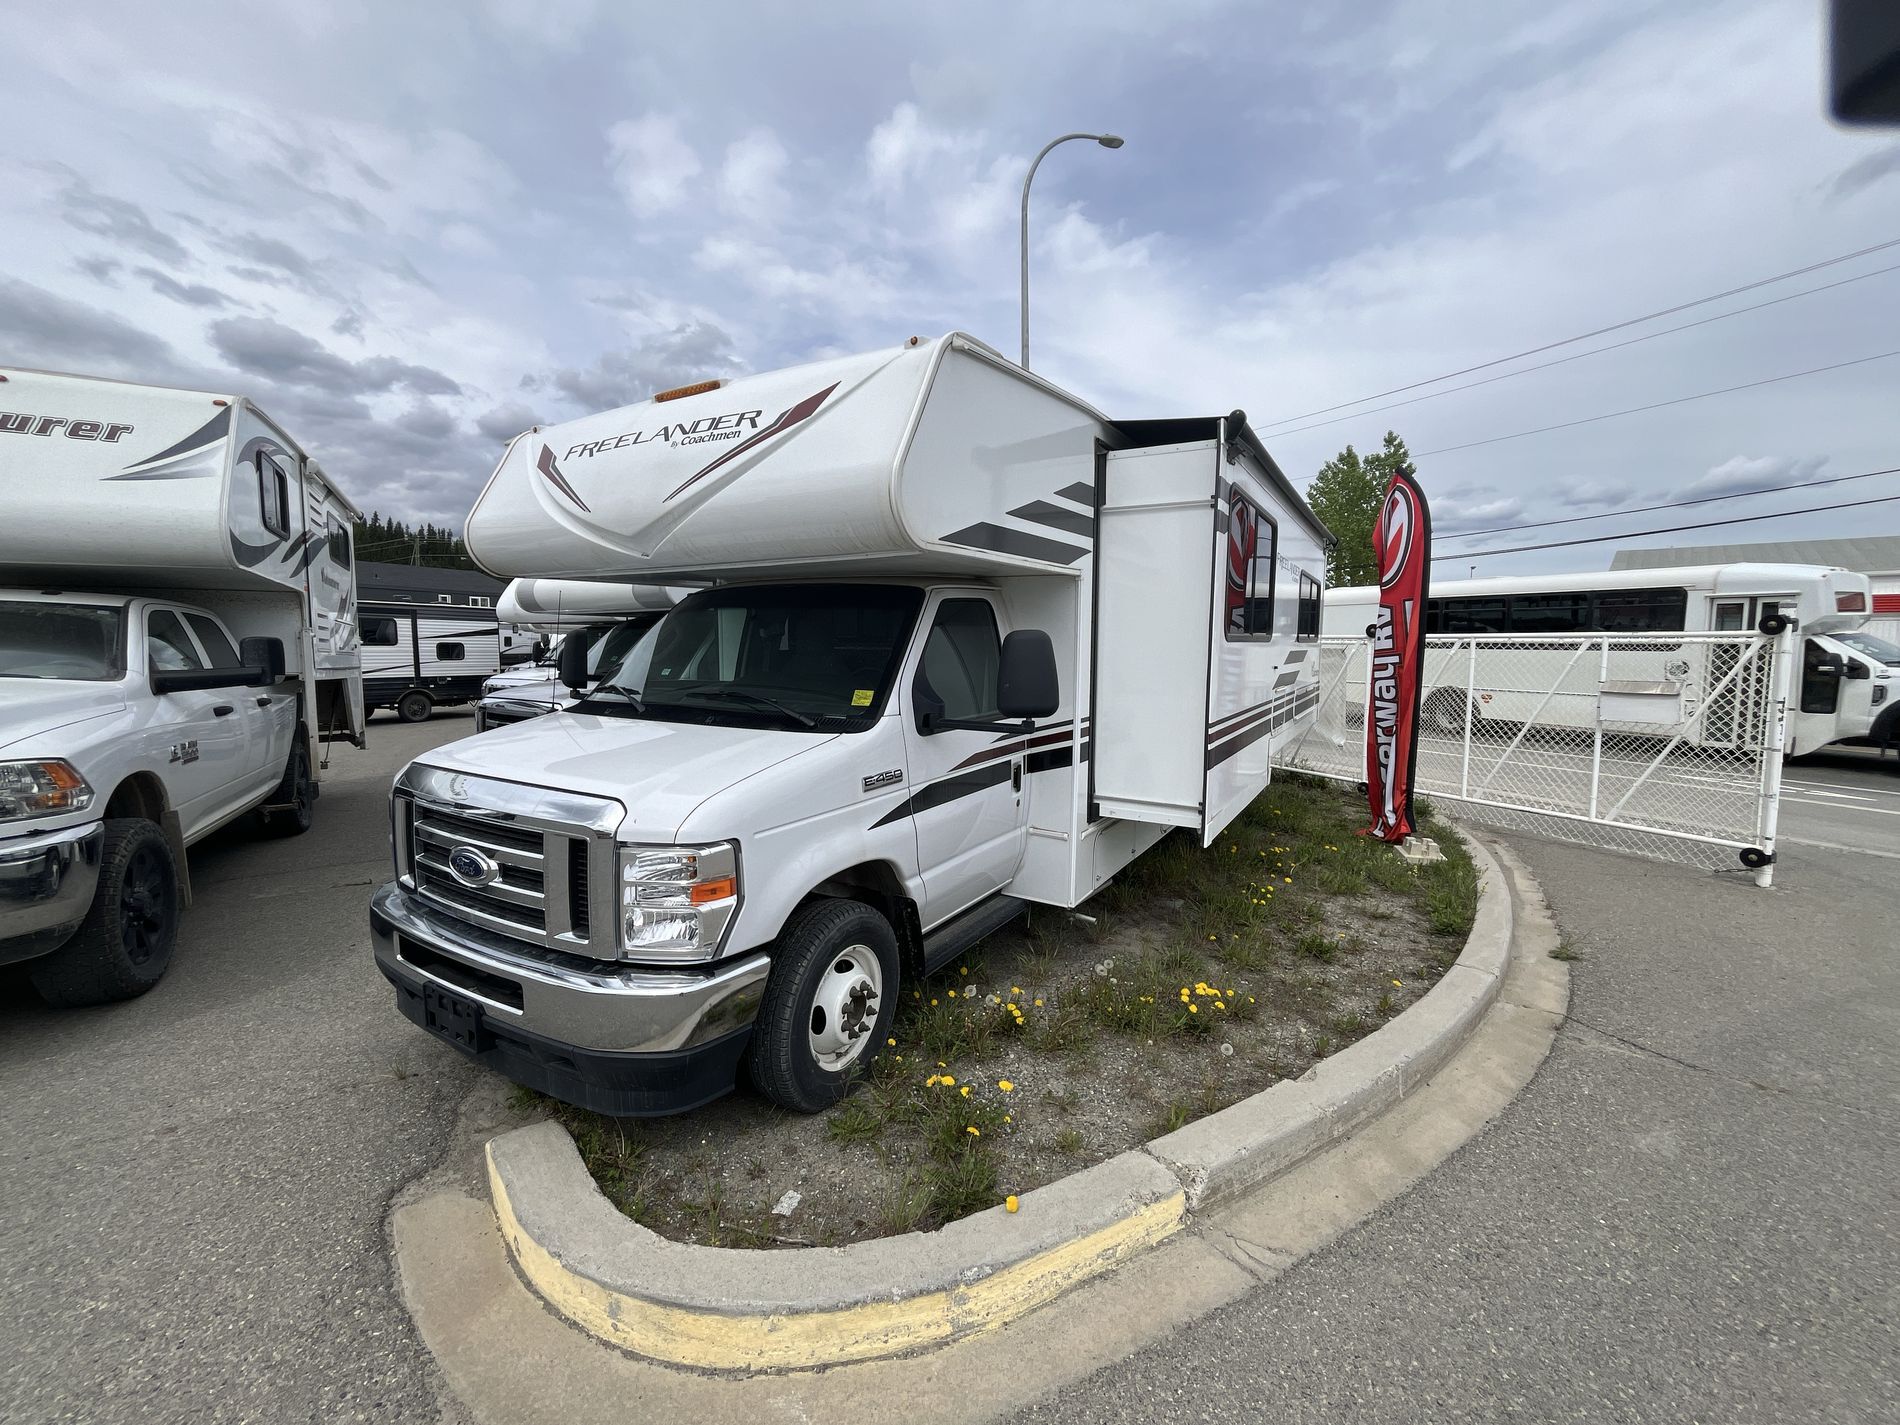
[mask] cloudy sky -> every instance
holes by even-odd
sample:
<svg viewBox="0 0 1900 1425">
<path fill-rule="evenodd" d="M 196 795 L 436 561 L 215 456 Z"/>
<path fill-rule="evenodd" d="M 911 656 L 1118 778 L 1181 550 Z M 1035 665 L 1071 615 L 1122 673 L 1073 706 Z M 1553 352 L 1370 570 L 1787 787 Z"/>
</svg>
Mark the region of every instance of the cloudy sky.
<svg viewBox="0 0 1900 1425">
<path fill-rule="evenodd" d="M 1016 203 L 1023 169 L 1042 141 L 1074 128 L 1125 134 L 1119 153 L 1071 143 L 1036 179 L 1033 364 L 1114 416 L 1247 412 L 1297 483 L 1349 440 L 1365 450 L 1391 426 L 1411 444 L 1444 533 L 1900 466 L 1900 353 L 1900 246 L 1518 362 L 1336 410 L 1362 399 L 1900 237 L 1900 131 L 1840 131 L 1825 119 L 1820 5 L 1804 0 L 1356 0 L 1346 5 L 1066 0 L 925 7 L 883 3 L 652 5 L 579 1 L 15 4 L 0 112 L 0 362 L 244 391 L 286 423 L 366 509 L 458 523 L 508 437 L 523 427 L 637 400 L 664 386 L 962 328 L 1008 352 L 1016 345 Z M 1900 531 L 1899 502 L 1683 537 L 1713 541 Z M 1708 518 L 1900 493 L 1891 477 L 1701 507 Z M 1685 522 L 1693 510 L 1441 545 L 1445 552 Z M 1606 565 L 1613 545 L 1479 560 L 1479 571 Z M 1585 418 L 1849 362 L 1838 369 L 1581 425 Z"/>
</svg>

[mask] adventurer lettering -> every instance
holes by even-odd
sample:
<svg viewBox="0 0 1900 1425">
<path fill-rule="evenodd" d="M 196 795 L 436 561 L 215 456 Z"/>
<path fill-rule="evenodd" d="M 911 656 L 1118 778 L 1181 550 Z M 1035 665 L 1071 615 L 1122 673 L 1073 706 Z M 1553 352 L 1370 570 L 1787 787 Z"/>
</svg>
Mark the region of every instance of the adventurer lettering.
<svg viewBox="0 0 1900 1425">
<path fill-rule="evenodd" d="M 70 439 L 115 443 L 134 430 L 133 425 L 18 413 L 0 412 L 0 434 L 18 434 L 49 437 L 58 432 Z"/>
<path fill-rule="evenodd" d="M 674 446 L 707 443 L 738 439 L 749 431 L 757 432 L 762 411 L 756 409 L 699 418 L 694 421 L 661 426 L 650 431 L 635 431 L 570 446 L 563 456 L 564 460 L 594 456 L 606 451 L 658 441 Z"/>
</svg>

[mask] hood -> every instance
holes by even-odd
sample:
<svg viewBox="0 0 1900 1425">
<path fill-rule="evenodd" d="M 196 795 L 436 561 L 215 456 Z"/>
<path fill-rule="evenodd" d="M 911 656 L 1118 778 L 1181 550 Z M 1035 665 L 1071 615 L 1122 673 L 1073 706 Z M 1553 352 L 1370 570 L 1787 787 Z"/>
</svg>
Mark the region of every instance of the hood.
<svg viewBox="0 0 1900 1425">
<path fill-rule="evenodd" d="M 119 711 L 127 705 L 121 686 L 116 682 L 8 677 L 0 677 L 0 751 L 41 734 L 52 733 L 75 724 Z"/>
<path fill-rule="evenodd" d="M 555 669 L 534 667 L 495 674 L 484 680 L 484 689 L 498 692 L 525 689 L 544 689 L 544 686 L 555 681 L 557 675 Z"/>
<path fill-rule="evenodd" d="M 629 810 L 618 835 L 625 841 L 672 842 L 685 819 L 705 800 L 767 769 L 831 743 L 841 735 L 682 723 L 562 712 L 503 727 L 432 750 L 416 761 L 428 766 L 512 782 L 563 789 L 617 800 Z"/>
</svg>

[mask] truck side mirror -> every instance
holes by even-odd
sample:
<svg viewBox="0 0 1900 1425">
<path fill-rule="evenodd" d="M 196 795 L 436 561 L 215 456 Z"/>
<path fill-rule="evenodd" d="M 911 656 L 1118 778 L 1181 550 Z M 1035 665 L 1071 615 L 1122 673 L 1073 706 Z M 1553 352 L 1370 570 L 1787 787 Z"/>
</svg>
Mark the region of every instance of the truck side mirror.
<svg viewBox="0 0 1900 1425">
<path fill-rule="evenodd" d="M 281 639 L 267 636 L 254 636 L 241 639 L 239 646 L 240 661 L 251 674 L 244 686 L 269 687 L 284 680 L 286 669 L 285 647 Z"/>
<path fill-rule="evenodd" d="M 589 658 L 591 647 L 587 640 L 570 635 L 560 646 L 557 663 L 557 671 L 560 681 L 571 690 L 582 691 L 589 682 Z"/>
<path fill-rule="evenodd" d="M 1843 660 L 1845 665 L 1844 676 L 1850 680 L 1863 680 L 1871 678 L 1872 674 L 1869 665 L 1857 659 Z"/>
<path fill-rule="evenodd" d="M 1051 637 L 1043 630 L 1020 630 L 1009 633 L 1003 640 L 998 679 L 998 707 L 1003 717 L 1030 719 L 1052 716 L 1058 710 L 1060 699 L 1058 670 Z"/>
</svg>

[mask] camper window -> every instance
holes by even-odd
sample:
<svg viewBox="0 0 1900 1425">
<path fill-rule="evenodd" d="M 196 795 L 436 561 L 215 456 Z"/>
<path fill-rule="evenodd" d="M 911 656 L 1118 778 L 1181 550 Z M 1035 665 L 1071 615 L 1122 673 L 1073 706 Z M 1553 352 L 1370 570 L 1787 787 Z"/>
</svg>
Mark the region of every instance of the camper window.
<svg viewBox="0 0 1900 1425">
<path fill-rule="evenodd" d="M 922 652 L 919 677 L 942 704 L 944 718 L 964 720 L 980 720 L 998 717 L 998 673 L 1000 662 L 1000 639 L 992 606 L 983 599 L 950 599 L 941 604 Z"/>
<path fill-rule="evenodd" d="M 343 568 L 349 568 L 353 561 L 352 535 L 348 525 L 334 525 L 328 537 L 330 555 L 334 563 Z"/>
<path fill-rule="evenodd" d="M 268 531 L 281 537 L 287 537 L 290 532 L 290 505 L 288 476 L 282 466 L 269 455 L 260 451 L 256 458 L 259 479 L 262 521 Z"/>
<path fill-rule="evenodd" d="M 1322 618 L 1322 586 L 1318 580 L 1304 571 L 1298 573 L 1299 585 L 1299 595 L 1296 637 L 1300 642 L 1315 642 L 1320 637 Z"/>
<path fill-rule="evenodd" d="M 435 656 L 438 661 L 464 661 L 466 657 L 465 644 L 458 642 L 438 642 L 435 646 Z"/>
<path fill-rule="evenodd" d="M 150 671 L 201 671 L 205 665 L 178 615 L 168 609 L 152 609 L 147 618 L 147 652 Z"/>
<path fill-rule="evenodd" d="M 212 668 L 235 668 L 241 666 L 241 659 L 223 630 L 212 620 L 202 615 L 186 614 L 185 618 L 205 652 Z"/>
<path fill-rule="evenodd" d="M 361 620 L 360 627 L 361 642 L 366 646 L 379 647 L 393 647 L 399 643 L 397 620 L 393 617 L 369 617 Z"/>
<path fill-rule="evenodd" d="M 1226 577 L 1226 609 L 1225 632 L 1228 640 L 1270 638 L 1273 630 L 1274 575 L 1277 550 L 1277 525 L 1236 489 L 1230 499 Z"/>
</svg>

